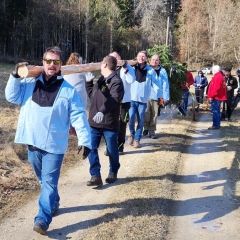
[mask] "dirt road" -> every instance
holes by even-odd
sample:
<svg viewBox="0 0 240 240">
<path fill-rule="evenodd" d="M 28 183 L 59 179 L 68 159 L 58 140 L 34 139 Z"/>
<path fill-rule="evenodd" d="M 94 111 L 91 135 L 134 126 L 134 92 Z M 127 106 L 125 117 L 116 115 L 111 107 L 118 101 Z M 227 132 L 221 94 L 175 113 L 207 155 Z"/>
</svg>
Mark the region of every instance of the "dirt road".
<svg viewBox="0 0 240 240">
<path fill-rule="evenodd" d="M 214 131 L 205 130 L 211 125 L 211 114 L 197 114 L 197 122 L 191 122 L 191 116 L 184 119 L 178 115 L 174 115 L 174 119 L 170 120 L 171 116 L 169 112 L 160 116 L 157 131 L 159 138 L 155 140 L 145 137 L 141 140 L 142 148 L 136 150 L 130 146 L 125 147 L 126 155 L 120 156 L 121 168 L 118 175 L 119 179 L 116 183 L 104 186 L 98 189 L 87 188 L 86 183 L 89 179 L 88 161 L 81 162 L 72 169 L 62 175 L 60 179 L 59 190 L 61 198 L 61 207 L 58 214 L 54 217 L 46 236 L 41 236 L 32 230 L 34 217 L 37 211 L 37 198 L 33 201 L 28 203 L 22 208 L 6 219 L 0 226 L 0 240 L 51 239 L 161 239 L 199 239 L 203 240 L 216 239 L 239 239 L 239 212 L 236 193 L 237 183 L 231 180 L 231 171 L 235 157 L 233 152 L 225 152 L 226 148 L 221 139 L 220 130 Z M 102 154 L 106 148 L 102 146 L 99 151 L 102 167 L 102 176 L 104 180 L 108 173 L 108 158 Z"/>
</svg>

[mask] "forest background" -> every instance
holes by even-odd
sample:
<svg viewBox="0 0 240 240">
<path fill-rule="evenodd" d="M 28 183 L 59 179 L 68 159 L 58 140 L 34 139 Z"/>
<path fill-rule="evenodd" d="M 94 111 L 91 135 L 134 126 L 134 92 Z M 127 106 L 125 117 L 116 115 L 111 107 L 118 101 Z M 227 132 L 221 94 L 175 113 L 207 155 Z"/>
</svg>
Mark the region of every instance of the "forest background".
<svg viewBox="0 0 240 240">
<path fill-rule="evenodd" d="M 98 62 L 111 51 L 118 51 L 126 59 L 134 59 L 138 51 L 147 49 L 157 45 L 168 45 L 172 52 L 175 60 L 188 63 L 190 70 L 195 70 L 203 66 L 209 66 L 216 64 L 237 68 L 240 64 L 240 33 L 239 28 L 240 16 L 239 12 L 240 6 L 240 0 L 110 0 L 0 0 L 0 61 L 11 63 L 22 61 L 27 61 L 31 64 L 40 64 L 44 50 L 50 46 L 57 45 L 62 49 L 65 62 L 72 51 L 79 52 L 85 62 Z"/>
</svg>

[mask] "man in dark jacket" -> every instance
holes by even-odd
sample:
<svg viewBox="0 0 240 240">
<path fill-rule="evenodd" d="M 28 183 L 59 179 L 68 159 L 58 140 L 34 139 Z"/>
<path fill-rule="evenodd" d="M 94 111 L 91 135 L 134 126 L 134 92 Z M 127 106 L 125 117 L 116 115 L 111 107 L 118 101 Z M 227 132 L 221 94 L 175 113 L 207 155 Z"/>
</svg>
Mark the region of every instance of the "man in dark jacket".
<svg viewBox="0 0 240 240">
<path fill-rule="evenodd" d="M 99 160 L 98 149 L 102 136 L 103 136 L 106 142 L 109 156 L 110 167 L 108 176 L 106 179 L 106 183 L 114 183 L 117 179 L 117 175 L 120 165 L 119 161 L 118 142 L 119 121 L 120 109 L 120 104 L 123 98 L 124 92 L 123 82 L 122 81 L 115 71 L 117 66 L 117 59 L 112 56 L 106 56 L 103 60 L 101 66 L 101 73 L 102 75 L 94 85 L 93 82 L 93 74 L 86 74 L 86 88 L 91 104 L 89 112 L 89 124 L 91 128 L 91 139 L 92 149 L 88 157 L 90 165 L 91 180 L 87 182 L 87 186 L 102 186 L 102 181 L 100 171 L 101 166 Z"/>
<path fill-rule="evenodd" d="M 231 75 L 231 68 L 224 68 L 223 71 L 224 76 L 226 81 L 227 91 L 227 100 L 223 102 L 223 106 L 221 118 L 223 119 L 221 120 L 225 120 L 226 116 L 228 119 L 229 122 L 230 120 L 233 109 L 232 106 L 234 95 L 234 88 L 235 90 L 238 86 L 238 83 L 236 78 Z"/>
</svg>

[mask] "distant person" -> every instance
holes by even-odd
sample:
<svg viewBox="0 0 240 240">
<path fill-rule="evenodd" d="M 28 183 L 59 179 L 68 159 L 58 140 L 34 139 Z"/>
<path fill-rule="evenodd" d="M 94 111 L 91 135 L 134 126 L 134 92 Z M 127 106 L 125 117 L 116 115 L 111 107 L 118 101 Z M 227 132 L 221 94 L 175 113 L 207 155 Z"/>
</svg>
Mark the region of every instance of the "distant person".
<svg viewBox="0 0 240 240">
<path fill-rule="evenodd" d="M 155 70 L 147 64 L 147 51 L 140 51 L 137 55 L 137 63 L 134 67 L 135 70 L 136 80 L 131 87 L 131 104 L 129 112 L 129 127 L 130 135 L 128 139 L 128 144 L 133 146 L 135 148 L 140 148 L 140 141 L 142 137 L 143 129 L 144 125 L 145 113 L 147 107 L 147 103 L 151 93 L 151 87 L 157 95 L 157 98 L 162 98 L 162 87 L 157 77 Z M 137 115 L 137 126 L 135 130 L 135 118 Z"/>
<path fill-rule="evenodd" d="M 64 79 L 72 85 L 77 91 L 80 95 L 83 102 L 84 107 L 87 109 L 87 95 L 85 87 L 85 82 L 86 78 L 85 73 L 75 73 L 71 74 L 63 75 Z M 76 52 L 72 52 L 74 53 L 71 53 L 69 58 L 66 63 L 66 65 L 69 65 L 82 64 L 82 57 Z"/>
<path fill-rule="evenodd" d="M 231 121 L 231 117 L 233 110 L 234 91 L 238 86 L 238 82 L 236 78 L 231 75 L 231 68 L 224 68 L 223 71 L 224 76 L 226 81 L 227 91 L 227 100 L 225 101 L 223 101 L 223 105 L 221 119 L 222 120 L 224 121 L 226 117 L 229 120 L 227 121 Z"/>
<path fill-rule="evenodd" d="M 194 79 L 192 74 L 191 72 L 187 70 L 187 63 L 183 63 L 182 65 L 185 69 L 186 73 L 186 78 L 183 85 L 182 84 L 183 100 L 183 104 L 181 113 L 182 112 L 185 114 L 183 115 L 187 115 L 188 100 L 189 96 L 189 90 L 190 86 L 194 83 Z"/>
<path fill-rule="evenodd" d="M 39 77 L 33 78 L 25 78 L 21 80 L 18 74 L 18 67 L 27 63 L 21 63 L 17 64 L 8 81 L 5 92 L 7 101 L 17 104 L 21 106 L 20 114 L 15 139 L 16 143 L 26 144 L 28 147 L 28 159 L 32 166 L 39 182 L 41 186 L 41 191 L 39 199 L 39 211 L 34 220 L 34 225 L 33 230 L 44 235 L 48 228 L 53 216 L 59 208 L 59 204 L 60 198 L 58 192 L 58 182 L 63 158 L 68 146 L 68 133 L 70 124 L 75 128 L 78 139 L 78 150 L 84 158 L 88 157 L 91 147 L 90 130 L 85 109 L 82 103 L 80 96 L 74 88 L 62 78 L 60 70 L 62 65 L 61 50 L 57 47 L 51 47 L 46 49 L 43 55 L 43 72 Z"/>
<path fill-rule="evenodd" d="M 123 99 L 121 104 L 120 117 L 120 127 L 118 135 L 118 148 L 119 154 L 123 154 L 124 152 L 124 148 L 126 133 L 126 127 L 129 120 L 129 112 L 131 100 L 131 86 L 132 84 L 135 80 L 135 74 L 134 70 L 126 61 L 123 66 L 121 66 L 117 67 L 116 72 L 123 82 L 124 88 L 124 94 Z M 109 54 L 109 55 L 114 57 L 118 60 L 121 60 L 121 56 L 115 51 Z M 108 155 L 107 151 L 106 152 Z"/>
<path fill-rule="evenodd" d="M 207 129 L 211 130 L 216 130 L 220 128 L 221 119 L 220 108 L 221 102 L 227 100 L 227 97 L 226 82 L 222 72 L 220 71 L 220 67 L 217 65 L 216 65 L 212 67 L 212 71 L 213 75 L 211 82 L 209 85 L 207 96 L 211 101 L 211 109 L 213 117 L 213 122 L 212 126 Z"/>
<path fill-rule="evenodd" d="M 203 104 L 204 92 L 205 88 L 208 84 L 208 80 L 207 79 L 204 75 L 202 71 L 200 71 L 202 70 L 198 71 L 198 75 L 194 78 L 194 82 L 193 85 L 195 88 L 195 93 L 196 97 L 197 105 L 195 108 L 196 111 L 200 110 L 199 109 L 200 104 Z"/>
<path fill-rule="evenodd" d="M 161 104 L 167 105 L 169 101 L 170 97 L 169 83 L 168 79 L 168 75 L 164 67 L 162 66 L 158 55 L 153 55 L 150 60 L 150 65 L 155 71 L 157 75 L 157 78 L 159 82 L 162 87 L 162 96 L 163 100 L 159 99 L 157 93 L 153 90 L 155 89 L 151 88 L 151 93 L 149 98 L 145 115 L 143 136 L 149 135 L 150 138 L 155 139 L 156 137 L 155 130 L 156 132 L 157 119 L 158 115 L 159 105 L 163 105 Z"/>
<path fill-rule="evenodd" d="M 106 183 L 112 183 L 116 181 L 119 168 L 120 168 L 119 157 L 118 144 L 119 118 L 121 101 L 122 101 L 124 93 L 124 88 L 123 83 L 116 71 L 117 63 L 117 59 L 112 56 L 105 56 L 101 65 L 101 73 L 102 75 L 94 85 L 93 80 L 94 76 L 87 75 L 86 80 L 86 88 L 91 104 L 89 112 L 89 122 L 91 130 L 92 149 L 88 157 L 90 165 L 90 169 L 91 179 L 87 182 L 87 186 L 94 186 L 98 187 L 103 184 L 100 171 L 101 167 L 98 153 L 98 149 L 102 136 L 105 139 L 109 157 L 109 173 L 107 178 L 105 179 Z"/>
</svg>

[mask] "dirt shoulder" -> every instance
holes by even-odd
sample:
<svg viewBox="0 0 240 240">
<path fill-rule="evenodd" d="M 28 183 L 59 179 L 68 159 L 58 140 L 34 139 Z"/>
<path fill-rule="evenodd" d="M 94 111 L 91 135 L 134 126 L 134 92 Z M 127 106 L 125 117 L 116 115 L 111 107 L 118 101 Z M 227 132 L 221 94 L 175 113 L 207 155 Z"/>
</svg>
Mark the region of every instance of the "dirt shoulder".
<svg viewBox="0 0 240 240">
<path fill-rule="evenodd" d="M 190 239 L 220 239 L 218 233 L 225 237 L 231 232 L 232 239 L 237 239 L 235 233 L 239 232 L 238 228 L 233 229 L 229 228 L 230 222 L 239 222 L 238 175 L 239 168 L 235 149 L 232 144 L 239 139 L 235 127 L 237 123 L 224 123 L 221 131 L 211 132 L 206 130 L 211 124 L 211 114 L 197 114 L 197 122 L 191 122 L 191 116 L 184 118 L 176 114 L 176 109 L 172 112 L 163 113 L 159 118 L 157 133 L 159 138 L 154 140 L 147 137 L 142 138 L 142 148 L 136 149 L 126 145 L 125 155 L 120 156 L 121 167 L 118 175 L 119 179 L 116 183 L 104 186 L 98 189 L 93 189 L 86 186 L 86 181 L 90 179 L 87 161 L 79 162 L 67 171 L 63 171 L 60 179 L 59 190 L 61 198 L 61 205 L 58 215 L 54 217 L 46 236 L 41 236 L 32 230 L 34 217 L 37 211 L 37 197 L 9 216 L 0 224 L 1 239 L 108 239 L 186 239 L 185 233 L 189 232 Z M 108 159 L 103 153 L 106 148 L 102 145 L 99 151 L 102 167 L 102 176 L 104 180 L 108 173 Z"/>
</svg>

